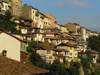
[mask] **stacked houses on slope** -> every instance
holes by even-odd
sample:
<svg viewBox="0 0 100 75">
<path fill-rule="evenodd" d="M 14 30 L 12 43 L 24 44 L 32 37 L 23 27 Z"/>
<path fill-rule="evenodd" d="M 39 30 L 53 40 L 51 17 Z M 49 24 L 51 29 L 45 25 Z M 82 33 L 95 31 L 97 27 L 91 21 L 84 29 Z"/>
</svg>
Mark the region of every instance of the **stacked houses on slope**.
<svg viewBox="0 0 100 75">
<path fill-rule="evenodd" d="M 23 35 L 17 35 L 13 34 L 15 36 L 12 38 L 18 38 L 20 44 L 17 46 L 19 47 L 18 51 L 20 52 L 21 50 L 20 46 L 22 46 L 20 42 L 26 43 L 24 41 L 30 42 L 33 41 L 38 41 L 37 48 L 36 52 L 40 54 L 41 57 L 49 63 L 53 63 L 53 61 L 57 60 L 61 60 L 59 61 L 64 62 L 64 60 L 71 61 L 75 61 L 79 60 L 80 61 L 78 57 L 78 52 L 85 52 L 87 49 L 87 41 L 89 38 L 90 37 L 96 35 L 94 36 L 98 36 L 99 34 L 98 32 L 92 31 L 87 29 L 83 27 L 80 26 L 82 25 L 75 23 L 69 23 L 65 25 L 57 24 L 56 19 L 55 17 L 47 13 L 44 14 L 42 13 L 37 9 L 32 6 L 25 4 L 22 7 L 21 2 L 22 1 L 17 0 L 17 5 L 15 1 L 11 0 L 6 2 L 6 1 L 1 0 L 1 12 L 3 15 L 2 10 L 5 11 L 8 9 L 12 12 L 12 14 L 16 20 L 17 25 L 16 29 L 19 31 L 20 30 Z M 6 50 L 7 57 L 14 59 L 16 59 L 12 57 L 14 56 L 9 56 L 9 54 L 7 54 L 9 49 L 7 47 L 6 49 L 2 48 L 2 50 L 0 52 L 2 53 L 3 50 Z M 10 34 L 7 32 L 6 31 L 7 36 L 12 36 L 11 32 Z M 10 44 L 6 41 L 4 45 L 7 46 L 6 44 Z M 3 35 L 1 36 L 6 38 L 6 36 Z M 20 53 L 18 56 L 18 60 L 20 60 L 19 57 Z M 13 44 L 14 46 L 13 45 L 14 49 L 15 44 Z M 12 53 L 13 50 L 10 49 Z M 1 42 L 3 38 L 2 39 L 0 38 Z M 26 44 L 24 48 L 27 46 Z M 26 51 L 25 48 L 24 51 Z M 16 11 L 15 9 L 16 6 Z M 1 35 L 2 31 L 0 34 Z M 11 2 L 11 6 L 10 4 Z"/>
</svg>

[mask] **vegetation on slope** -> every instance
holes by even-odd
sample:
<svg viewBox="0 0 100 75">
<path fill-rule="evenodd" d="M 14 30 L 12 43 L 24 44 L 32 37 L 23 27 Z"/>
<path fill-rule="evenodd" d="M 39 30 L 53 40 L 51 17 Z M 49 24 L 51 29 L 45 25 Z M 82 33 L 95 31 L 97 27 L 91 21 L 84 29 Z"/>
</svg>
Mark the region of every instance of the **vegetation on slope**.
<svg viewBox="0 0 100 75">
<path fill-rule="evenodd" d="M 5 13 L 5 15 L 0 14 L 0 28 L 1 28 L 7 31 L 16 32 L 16 29 L 15 28 L 17 24 L 13 21 L 10 20 L 14 17 L 11 15 L 11 13 L 8 9 Z"/>
<path fill-rule="evenodd" d="M 100 52 L 100 35 L 98 36 L 94 36 L 89 38 L 89 43 L 88 41 L 89 45 L 88 46 L 93 50 Z"/>
</svg>

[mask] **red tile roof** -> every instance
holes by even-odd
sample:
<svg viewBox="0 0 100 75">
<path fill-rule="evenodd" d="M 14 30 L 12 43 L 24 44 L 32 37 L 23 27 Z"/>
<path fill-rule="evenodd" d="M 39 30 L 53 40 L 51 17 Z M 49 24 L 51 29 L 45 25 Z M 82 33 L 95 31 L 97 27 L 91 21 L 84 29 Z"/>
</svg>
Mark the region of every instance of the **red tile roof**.
<svg viewBox="0 0 100 75">
<path fill-rule="evenodd" d="M 32 25 L 30 23 L 26 23 L 25 21 L 24 25 Z"/>
<path fill-rule="evenodd" d="M 66 43 L 62 43 L 57 46 L 64 46 L 75 47 L 76 49 L 77 45 L 78 44 Z"/>
<path fill-rule="evenodd" d="M 89 50 L 85 50 L 85 52 L 81 51 L 83 52 L 79 52 L 79 54 L 87 54 L 87 53 Z M 99 52 L 92 50 L 90 50 L 93 54 L 99 54 Z"/>
<path fill-rule="evenodd" d="M 11 74 L 9 75 L 29 75 L 42 74 L 50 72 L 49 71 L 35 66 L 22 63 L 11 59 L 6 58 L 2 56 L 0 56 L 0 74 L 3 75 L 6 73 L 7 75 Z"/>
<path fill-rule="evenodd" d="M 67 51 L 69 50 L 61 49 L 55 48 L 52 50 L 57 51 Z"/>
<path fill-rule="evenodd" d="M 58 34 L 55 32 L 46 32 L 43 34 Z"/>
<path fill-rule="evenodd" d="M 49 36 L 45 36 L 42 38 L 49 39 L 55 39 L 55 40 L 60 38 L 56 37 L 53 37 Z"/>
<path fill-rule="evenodd" d="M 38 43 L 36 47 L 39 48 L 37 50 L 41 49 L 46 50 L 53 50 L 53 49 L 56 45 L 52 43 L 42 42 L 38 41 Z"/>
</svg>

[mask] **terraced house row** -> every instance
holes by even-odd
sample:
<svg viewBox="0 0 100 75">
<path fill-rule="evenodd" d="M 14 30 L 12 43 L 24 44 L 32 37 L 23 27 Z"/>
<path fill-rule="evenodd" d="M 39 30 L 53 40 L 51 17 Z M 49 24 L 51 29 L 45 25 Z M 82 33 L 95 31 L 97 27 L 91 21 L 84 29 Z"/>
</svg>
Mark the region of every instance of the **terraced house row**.
<svg viewBox="0 0 100 75">
<path fill-rule="evenodd" d="M 53 63 L 53 61 L 58 60 L 60 60 L 62 63 L 65 60 L 69 61 L 69 62 L 73 60 L 74 61 L 80 61 L 78 57 L 78 53 L 82 52 L 81 53 L 86 51 L 87 50 L 87 46 L 88 42 L 86 41 L 90 38 L 89 37 L 96 35 L 94 36 L 98 36 L 99 34 L 98 32 L 89 30 L 83 27 L 81 27 L 81 24 L 73 23 L 68 23 L 65 25 L 57 24 L 56 18 L 50 14 L 46 13 L 42 13 L 37 9 L 32 6 L 26 4 L 22 5 L 22 2 L 19 0 L 1 0 L 0 3 L 0 7 L 1 9 L 0 13 L 4 14 L 4 13 L 8 8 L 11 12 L 13 16 L 14 14 L 13 20 L 14 18 L 17 25 L 16 27 L 17 31 L 22 31 L 20 32 L 24 35 L 18 35 L 12 34 L 13 36 L 19 38 L 21 40 L 29 42 L 33 41 L 37 41 L 38 42 L 37 47 L 38 49 L 35 51 L 40 54 L 42 58 L 48 62 Z M 20 48 L 21 47 L 25 48 L 23 50 L 19 49 L 17 50 L 21 51 L 21 53 L 27 56 L 28 58 L 28 55 L 26 51 L 26 48 L 27 44 L 22 44 L 18 47 Z M 23 58 L 19 58 L 22 56 L 17 57 L 13 59 L 20 61 Z M 27 61 L 27 59 L 23 59 L 22 61 Z M 13 56 L 9 56 L 7 57 L 13 58 Z M 8 50 L 5 51 L 9 51 L 9 48 Z M 6 37 L 5 35 L 4 37 Z M 7 41 L 6 43 L 8 43 Z M 23 52 L 24 50 L 24 54 Z M 20 54 L 20 52 L 18 53 Z M 23 46 L 24 45 L 26 46 Z"/>
</svg>

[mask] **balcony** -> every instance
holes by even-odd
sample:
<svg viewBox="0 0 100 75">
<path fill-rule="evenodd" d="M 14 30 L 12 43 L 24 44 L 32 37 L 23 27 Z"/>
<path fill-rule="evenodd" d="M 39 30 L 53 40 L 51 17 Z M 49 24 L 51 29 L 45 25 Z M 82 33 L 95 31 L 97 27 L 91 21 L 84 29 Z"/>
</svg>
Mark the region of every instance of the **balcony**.
<svg viewBox="0 0 100 75">
<path fill-rule="evenodd" d="M 30 26 L 31 24 L 32 23 L 24 22 L 24 25 Z"/>
<path fill-rule="evenodd" d="M 63 57 L 63 54 L 53 54 L 53 56 Z"/>
<path fill-rule="evenodd" d="M 39 18 L 44 19 L 44 15 L 43 15 Z"/>
<path fill-rule="evenodd" d="M 38 12 L 34 15 L 39 16 L 39 12 Z"/>
<path fill-rule="evenodd" d="M 31 32 L 27 32 L 28 35 L 31 35 L 33 33 Z"/>
<path fill-rule="evenodd" d="M 82 40 L 80 40 L 76 41 L 80 44 L 81 43 L 88 43 L 86 41 Z"/>
</svg>

